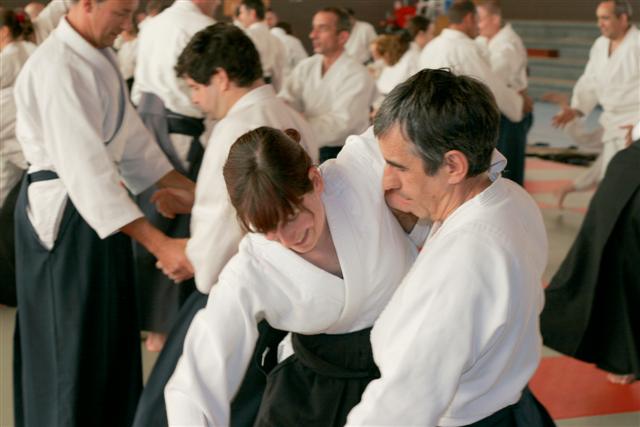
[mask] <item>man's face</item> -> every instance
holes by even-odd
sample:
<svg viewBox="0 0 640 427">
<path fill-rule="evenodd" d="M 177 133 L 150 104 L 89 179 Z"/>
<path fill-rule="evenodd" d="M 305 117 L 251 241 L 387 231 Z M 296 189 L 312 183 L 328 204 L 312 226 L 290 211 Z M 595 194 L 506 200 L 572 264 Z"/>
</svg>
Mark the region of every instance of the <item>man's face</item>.
<svg viewBox="0 0 640 427">
<path fill-rule="evenodd" d="M 406 140 L 401 131 L 399 125 L 394 125 L 388 132 L 379 138 L 379 145 L 386 163 L 383 178 L 383 188 L 387 202 L 392 208 L 413 214 L 420 218 L 430 219 L 434 221 L 440 220 L 439 215 L 448 200 L 448 186 L 447 178 L 442 167 L 432 176 L 427 175 L 424 169 L 422 159 L 413 150 L 411 142 Z"/>
<path fill-rule="evenodd" d="M 599 3 L 596 13 L 598 24 L 602 35 L 611 39 L 616 39 L 620 37 L 624 34 L 627 27 L 627 20 L 626 15 L 622 15 L 619 17 L 615 15 L 614 2 L 610 1 Z"/>
<path fill-rule="evenodd" d="M 138 0 L 106 0 L 102 2 L 98 2 L 91 0 L 91 10 L 88 17 L 90 21 L 92 44 L 99 48 L 105 48 L 113 45 L 116 38 L 127 26 L 131 21 L 133 13 L 137 10 L 139 4 Z"/>
<path fill-rule="evenodd" d="M 469 13 L 464 19 L 465 32 L 470 38 L 474 38 L 478 36 L 478 13 Z"/>
<path fill-rule="evenodd" d="M 278 18 L 276 14 L 272 11 L 267 11 L 265 14 L 265 21 L 269 28 L 273 28 L 278 22 Z"/>
<path fill-rule="evenodd" d="M 211 81 L 209 85 L 205 85 L 197 82 L 190 77 L 186 77 L 185 80 L 191 91 L 191 101 L 204 113 L 210 118 L 218 120 L 224 117 L 225 113 L 223 110 L 220 100 L 221 100 L 221 95 L 212 77 Z"/>
<path fill-rule="evenodd" d="M 247 8 L 244 4 L 240 4 L 238 19 L 242 24 L 243 26 L 248 27 L 256 22 L 256 17 L 255 10 Z"/>
<path fill-rule="evenodd" d="M 478 29 L 479 35 L 484 37 L 491 38 L 499 31 L 501 22 L 500 16 L 489 13 L 485 7 L 479 6 L 477 9 L 477 19 Z"/>
<path fill-rule="evenodd" d="M 312 42 L 314 53 L 325 55 L 330 55 L 340 50 L 344 45 L 349 35 L 345 36 L 337 31 L 337 24 L 338 18 L 335 14 L 328 12 L 319 12 L 314 15 L 312 23 L 312 30 L 309 36 Z"/>
</svg>

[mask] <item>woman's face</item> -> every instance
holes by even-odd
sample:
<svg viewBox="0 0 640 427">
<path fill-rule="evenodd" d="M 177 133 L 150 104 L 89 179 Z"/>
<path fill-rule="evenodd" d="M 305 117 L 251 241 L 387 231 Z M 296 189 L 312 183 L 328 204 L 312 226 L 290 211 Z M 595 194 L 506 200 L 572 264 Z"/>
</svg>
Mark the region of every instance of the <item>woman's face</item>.
<svg viewBox="0 0 640 427">
<path fill-rule="evenodd" d="M 326 219 L 324 207 L 321 197 L 323 189 L 323 182 L 319 171 L 315 166 L 309 169 L 309 176 L 313 184 L 313 190 L 304 195 L 303 199 L 302 206 L 294 211 L 293 215 L 283 223 L 275 230 L 266 233 L 267 239 L 278 242 L 289 249 L 301 254 L 307 253 L 314 249 L 326 231 Z"/>
</svg>

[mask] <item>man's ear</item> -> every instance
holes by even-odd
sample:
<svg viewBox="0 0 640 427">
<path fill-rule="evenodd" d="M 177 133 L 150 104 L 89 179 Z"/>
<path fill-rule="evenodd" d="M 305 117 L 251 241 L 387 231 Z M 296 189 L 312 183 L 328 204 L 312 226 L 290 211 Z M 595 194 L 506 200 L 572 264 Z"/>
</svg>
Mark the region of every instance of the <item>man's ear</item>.
<svg viewBox="0 0 640 427">
<path fill-rule="evenodd" d="M 219 68 L 212 78 L 211 82 L 216 85 L 221 92 L 228 91 L 231 82 L 226 72 L 223 68 Z"/>
<path fill-rule="evenodd" d="M 466 178 L 469 168 L 469 164 L 465 155 L 461 152 L 457 150 L 451 150 L 444 154 L 443 166 L 445 169 L 448 176 L 448 184 L 457 184 L 461 182 Z"/>
</svg>

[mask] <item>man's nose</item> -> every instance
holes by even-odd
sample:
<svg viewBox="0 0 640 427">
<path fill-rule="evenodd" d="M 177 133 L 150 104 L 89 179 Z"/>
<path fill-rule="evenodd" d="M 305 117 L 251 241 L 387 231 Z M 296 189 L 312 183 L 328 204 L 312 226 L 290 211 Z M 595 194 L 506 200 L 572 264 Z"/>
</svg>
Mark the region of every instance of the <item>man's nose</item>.
<svg viewBox="0 0 640 427">
<path fill-rule="evenodd" d="M 399 189 L 400 185 L 398 178 L 393 168 L 387 165 L 384 170 L 383 178 L 382 182 L 384 191 Z"/>
</svg>

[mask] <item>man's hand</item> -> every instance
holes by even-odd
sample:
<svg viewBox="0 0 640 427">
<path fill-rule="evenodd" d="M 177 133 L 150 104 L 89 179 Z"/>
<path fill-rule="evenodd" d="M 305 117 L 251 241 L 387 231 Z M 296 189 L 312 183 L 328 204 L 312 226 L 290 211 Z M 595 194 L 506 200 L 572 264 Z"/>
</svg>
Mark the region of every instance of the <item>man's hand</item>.
<svg viewBox="0 0 640 427">
<path fill-rule="evenodd" d="M 164 274 L 168 276 L 172 280 L 177 283 L 187 280 L 193 277 L 194 271 L 193 267 L 187 257 L 185 252 L 187 239 L 179 239 L 167 238 L 159 251 L 155 254 L 157 259 L 156 267 L 162 270 Z"/>
<path fill-rule="evenodd" d="M 552 125 L 557 128 L 563 128 L 566 124 L 570 122 L 576 118 L 582 116 L 582 113 L 575 109 L 573 109 L 567 106 L 563 106 L 560 112 L 555 115 L 552 119 Z"/>
<path fill-rule="evenodd" d="M 164 216 L 168 218 L 174 218 L 178 214 L 186 214 L 190 213 L 194 203 L 195 197 L 193 191 L 176 188 L 163 188 L 156 191 L 151 197 L 150 201 L 155 204 L 157 210 Z"/>
</svg>

